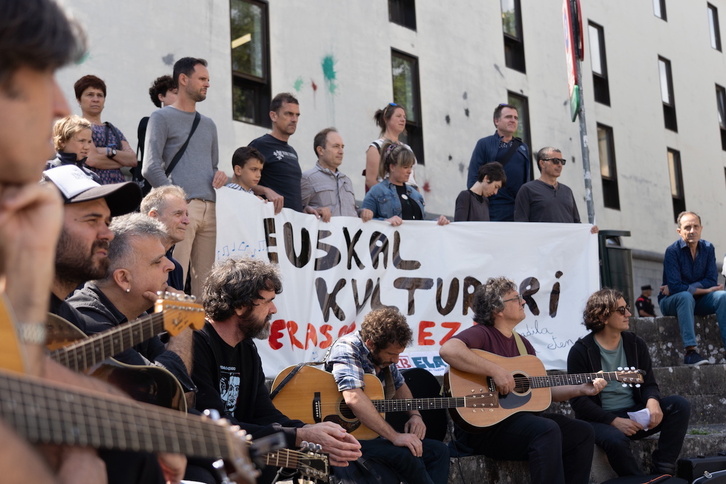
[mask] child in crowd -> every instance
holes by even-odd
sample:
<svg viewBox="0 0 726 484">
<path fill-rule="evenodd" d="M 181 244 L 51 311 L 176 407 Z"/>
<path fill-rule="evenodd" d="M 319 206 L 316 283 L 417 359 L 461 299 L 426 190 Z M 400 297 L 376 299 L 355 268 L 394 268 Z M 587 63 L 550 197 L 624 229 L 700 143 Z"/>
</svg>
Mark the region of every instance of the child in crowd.
<svg viewBox="0 0 726 484">
<path fill-rule="evenodd" d="M 85 163 L 88 155 L 93 145 L 92 136 L 92 127 L 91 122 L 77 115 L 70 115 L 56 121 L 53 128 L 53 141 L 56 152 L 56 157 L 46 163 L 46 170 L 60 166 L 70 164 L 74 164 L 83 170 L 88 176 L 98 180 L 96 174 L 87 168 Z"/>
<path fill-rule="evenodd" d="M 251 189 L 259 183 L 264 163 L 264 157 L 258 150 L 252 147 L 245 146 L 237 149 L 234 153 L 232 158 L 232 162 L 234 174 L 230 182 L 225 186 L 242 191 L 255 195 Z"/>
</svg>

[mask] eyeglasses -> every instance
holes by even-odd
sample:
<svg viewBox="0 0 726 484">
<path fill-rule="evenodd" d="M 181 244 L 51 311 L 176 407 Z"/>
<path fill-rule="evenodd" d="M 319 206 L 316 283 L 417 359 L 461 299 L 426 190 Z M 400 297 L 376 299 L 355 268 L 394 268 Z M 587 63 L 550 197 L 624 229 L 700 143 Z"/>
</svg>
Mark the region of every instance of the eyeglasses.
<svg viewBox="0 0 726 484">
<path fill-rule="evenodd" d="M 566 159 L 556 158 L 543 158 L 542 161 L 550 161 L 554 164 L 556 165 L 560 165 L 560 164 L 564 166 L 566 163 Z"/>
<path fill-rule="evenodd" d="M 622 315 L 624 315 L 627 313 L 625 312 L 630 312 L 630 308 L 631 309 L 629 305 L 625 305 L 627 306 L 621 306 L 614 309 Z"/>
<path fill-rule="evenodd" d="M 517 300 L 521 303 L 524 301 L 524 298 L 520 295 L 515 296 L 517 297 L 509 298 L 501 301 L 504 303 Z"/>
</svg>

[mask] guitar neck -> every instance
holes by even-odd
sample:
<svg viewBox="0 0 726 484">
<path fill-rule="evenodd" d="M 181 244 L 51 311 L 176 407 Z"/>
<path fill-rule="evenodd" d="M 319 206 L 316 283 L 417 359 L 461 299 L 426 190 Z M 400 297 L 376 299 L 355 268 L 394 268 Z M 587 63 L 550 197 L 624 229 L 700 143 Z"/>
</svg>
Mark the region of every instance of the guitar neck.
<svg viewBox="0 0 726 484">
<path fill-rule="evenodd" d="M 445 409 L 465 406 L 466 397 L 438 397 L 434 398 L 399 399 L 377 400 L 373 400 L 372 402 L 378 412 L 401 412 L 413 410 L 422 410 Z"/>
<path fill-rule="evenodd" d="M 577 385 L 591 382 L 597 378 L 602 378 L 608 381 L 618 381 L 618 372 L 611 372 L 594 373 L 572 374 L 567 374 L 544 376 L 535 376 L 527 378 L 531 388 L 540 388 L 570 385 Z M 520 378 L 515 377 L 515 381 Z"/>
<path fill-rule="evenodd" d="M 156 313 L 91 336 L 51 352 L 51 358 L 61 364 L 76 371 L 83 371 L 107 359 L 155 336 L 163 331 L 164 313 Z"/>
<path fill-rule="evenodd" d="M 229 432 L 223 427 L 209 420 L 154 406 L 141 404 L 96 393 L 67 389 L 43 380 L 4 372 L 0 372 L 0 416 L 30 441 L 36 443 L 56 443 L 123 450 L 159 451 L 211 458 L 229 457 L 233 455 Z"/>
</svg>

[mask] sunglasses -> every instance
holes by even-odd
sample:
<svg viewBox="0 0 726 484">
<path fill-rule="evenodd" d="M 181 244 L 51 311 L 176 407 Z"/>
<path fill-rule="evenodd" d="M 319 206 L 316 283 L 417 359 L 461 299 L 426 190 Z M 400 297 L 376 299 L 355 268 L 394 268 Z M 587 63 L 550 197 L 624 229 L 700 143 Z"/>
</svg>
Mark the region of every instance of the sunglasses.
<svg viewBox="0 0 726 484">
<path fill-rule="evenodd" d="M 566 159 L 556 158 L 543 158 L 542 161 L 550 161 L 554 164 L 556 165 L 560 165 L 560 164 L 564 166 L 566 163 Z"/>
<path fill-rule="evenodd" d="M 622 315 L 624 315 L 627 313 L 625 312 L 630 312 L 630 308 L 631 309 L 629 305 L 625 305 L 627 306 L 621 306 L 614 309 Z"/>
</svg>

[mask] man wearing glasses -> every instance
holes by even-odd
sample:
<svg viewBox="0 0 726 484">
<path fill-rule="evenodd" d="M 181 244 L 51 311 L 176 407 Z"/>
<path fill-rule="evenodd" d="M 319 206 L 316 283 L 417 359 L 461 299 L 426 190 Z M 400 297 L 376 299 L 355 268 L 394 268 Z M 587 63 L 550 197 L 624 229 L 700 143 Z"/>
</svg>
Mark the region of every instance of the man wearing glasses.
<svg viewBox="0 0 726 484">
<path fill-rule="evenodd" d="M 687 429 L 690 415 L 690 403 L 680 395 L 661 397 L 653 371 L 647 343 L 629 330 L 631 313 L 621 293 L 612 289 L 602 289 L 591 295 L 587 301 L 584 313 L 584 323 L 590 334 L 577 341 L 568 353 L 568 373 L 586 373 L 634 367 L 643 371 L 643 385 L 627 386 L 611 380 L 599 395 L 574 397 L 570 402 L 577 418 L 589 422 L 595 433 L 595 441 L 605 452 L 614 471 L 620 476 L 644 474 L 630 448 L 630 442 L 660 432 L 657 448 L 652 455 L 652 473 L 657 474 L 675 474 L 676 464 Z"/>
<path fill-rule="evenodd" d="M 579 214 L 572 191 L 569 187 L 557 181 L 566 163 L 559 149 L 552 147 L 546 147 L 539 150 L 537 154 L 537 163 L 541 174 L 538 179 L 524 184 L 518 192 L 515 202 L 514 221 L 521 222 L 581 223 Z M 592 233 L 597 233 L 597 227 L 593 226 Z"/>
<path fill-rule="evenodd" d="M 529 462 L 530 483 L 585 484 L 589 482 L 594 446 L 594 433 L 589 424 L 558 414 L 521 411 L 509 416 L 499 423 L 479 428 L 477 433 L 470 433 L 456 426 L 456 438 L 452 445 L 461 455 L 480 454 L 499 460 L 525 460 Z M 517 334 L 514 329 L 525 317 L 524 302 L 514 282 L 504 277 L 491 278 L 477 288 L 473 296 L 474 325 L 460 332 L 442 345 L 440 355 L 451 367 L 463 372 L 492 377 L 500 395 L 504 396 L 514 391 L 516 387 L 513 372 L 471 350 L 482 350 L 504 357 L 516 357 L 527 354 L 535 356 L 535 350 L 527 339 Z M 606 385 L 605 379 L 597 378 L 590 383 L 551 387 L 553 401 L 562 401 L 579 396 L 594 396 Z"/>
</svg>

